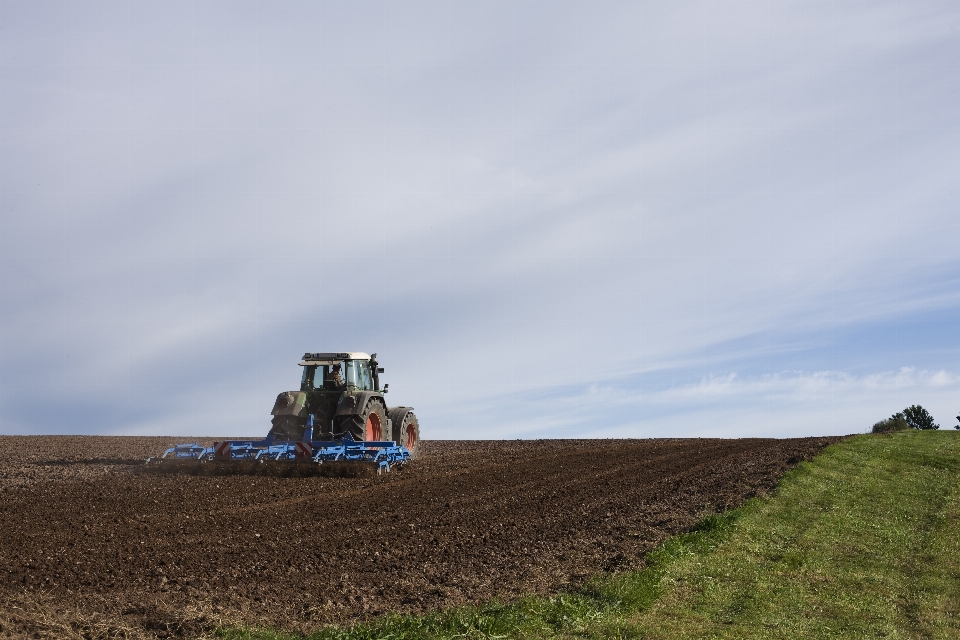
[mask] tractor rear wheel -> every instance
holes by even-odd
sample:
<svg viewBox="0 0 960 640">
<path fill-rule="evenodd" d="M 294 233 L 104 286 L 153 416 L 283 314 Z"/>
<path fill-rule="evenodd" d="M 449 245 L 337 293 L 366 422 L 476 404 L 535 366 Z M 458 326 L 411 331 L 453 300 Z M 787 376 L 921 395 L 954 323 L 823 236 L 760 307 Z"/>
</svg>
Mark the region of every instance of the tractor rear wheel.
<svg viewBox="0 0 960 640">
<path fill-rule="evenodd" d="M 410 451 L 411 459 L 416 457 L 419 449 L 419 424 L 414 412 L 405 407 L 396 407 L 389 410 L 389 415 L 392 422 L 393 432 L 392 439 L 399 445 L 404 447 Z"/>
<path fill-rule="evenodd" d="M 372 398 L 360 414 L 345 416 L 341 419 L 339 432 L 349 432 L 355 441 L 384 441 L 388 436 L 385 432 L 387 421 L 386 411 L 381 401 Z"/>
<path fill-rule="evenodd" d="M 305 428 L 305 423 L 296 416 L 283 415 L 272 417 L 272 427 L 269 433 L 277 441 L 297 441 L 301 439 Z"/>
</svg>

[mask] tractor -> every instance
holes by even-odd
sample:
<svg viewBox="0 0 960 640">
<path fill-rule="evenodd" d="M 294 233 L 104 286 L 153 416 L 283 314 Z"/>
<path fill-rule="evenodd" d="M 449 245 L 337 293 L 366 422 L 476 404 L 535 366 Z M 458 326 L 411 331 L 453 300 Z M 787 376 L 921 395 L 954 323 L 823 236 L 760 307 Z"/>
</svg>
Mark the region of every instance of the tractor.
<svg viewBox="0 0 960 640">
<path fill-rule="evenodd" d="M 314 438 L 325 441 L 392 441 L 408 450 L 411 458 L 416 456 L 419 446 L 419 424 L 411 407 L 402 406 L 389 408 L 384 397 L 388 390 L 386 384 L 381 388 L 379 377 L 385 370 L 378 366 L 375 353 L 371 355 L 359 352 L 315 353 L 307 352 L 299 364 L 303 369 L 299 391 L 284 391 L 277 396 L 272 412 L 272 424 L 269 436 L 275 441 L 297 441 L 303 439 L 305 430 L 312 426 Z"/>
</svg>

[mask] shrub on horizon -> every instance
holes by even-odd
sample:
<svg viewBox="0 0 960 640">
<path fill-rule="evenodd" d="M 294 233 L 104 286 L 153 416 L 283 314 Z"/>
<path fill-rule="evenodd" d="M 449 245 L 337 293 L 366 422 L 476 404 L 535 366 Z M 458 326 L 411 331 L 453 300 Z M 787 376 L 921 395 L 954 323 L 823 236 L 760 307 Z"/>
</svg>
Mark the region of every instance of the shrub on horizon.
<svg viewBox="0 0 960 640">
<path fill-rule="evenodd" d="M 903 412 L 899 412 L 894 414 L 889 418 L 880 421 L 874 424 L 872 428 L 872 433 L 886 433 L 903 430 L 911 428 Z"/>
<path fill-rule="evenodd" d="M 902 412 L 911 428 L 922 430 L 936 430 L 940 428 L 940 425 L 934 422 L 932 415 L 920 405 L 912 405 Z"/>
</svg>

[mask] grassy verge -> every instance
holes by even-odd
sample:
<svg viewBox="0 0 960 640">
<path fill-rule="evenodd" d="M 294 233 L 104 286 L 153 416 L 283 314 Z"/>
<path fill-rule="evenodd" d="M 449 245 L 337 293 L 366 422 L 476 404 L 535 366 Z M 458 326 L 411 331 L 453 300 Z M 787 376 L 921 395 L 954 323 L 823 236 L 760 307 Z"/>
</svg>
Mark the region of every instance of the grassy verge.
<svg viewBox="0 0 960 640">
<path fill-rule="evenodd" d="M 960 436 L 949 432 L 903 432 L 887 436 L 858 436 L 827 449 L 813 462 L 803 464 L 786 476 L 772 497 L 752 500 L 740 509 L 705 519 L 697 531 L 671 539 L 652 553 L 643 572 L 599 577 L 577 592 L 546 598 L 529 598 L 509 604 L 494 603 L 422 616 L 394 616 L 344 629 L 328 628 L 310 636 L 311 640 L 355 640 L 381 638 L 774 638 L 817 637 L 960 638 Z M 227 640 L 275 640 L 300 637 L 267 630 L 223 630 L 220 635 Z"/>
</svg>

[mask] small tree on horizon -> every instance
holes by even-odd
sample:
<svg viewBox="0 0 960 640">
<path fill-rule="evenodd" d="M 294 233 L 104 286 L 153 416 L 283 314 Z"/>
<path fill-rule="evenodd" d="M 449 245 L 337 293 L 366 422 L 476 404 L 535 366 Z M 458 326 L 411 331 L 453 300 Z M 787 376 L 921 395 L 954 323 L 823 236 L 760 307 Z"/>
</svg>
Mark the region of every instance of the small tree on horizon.
<svg viewBox="0 0 960 640">
<path fill-rule="evenodd" d="M 958 423 L 954 428 L 958 430 L 960 430 L 960 415 L 957 416 Z"/>
<path fill-rule="evenodd" d="M 941 426 L 935 422 L 931 414 L 920 405 L 912 405 L 902 411 L 907 422 L 912 428 L 920 430 L 937 430 Z"/>
</svg>

